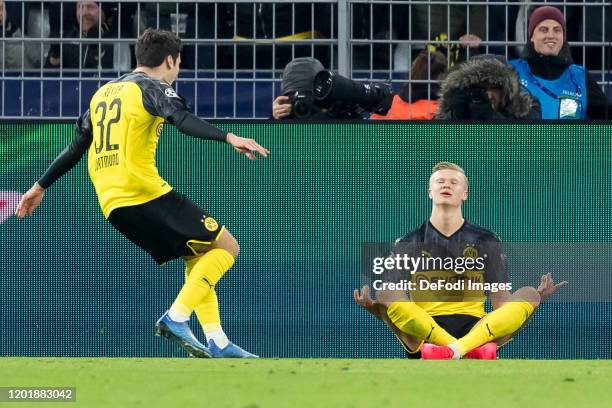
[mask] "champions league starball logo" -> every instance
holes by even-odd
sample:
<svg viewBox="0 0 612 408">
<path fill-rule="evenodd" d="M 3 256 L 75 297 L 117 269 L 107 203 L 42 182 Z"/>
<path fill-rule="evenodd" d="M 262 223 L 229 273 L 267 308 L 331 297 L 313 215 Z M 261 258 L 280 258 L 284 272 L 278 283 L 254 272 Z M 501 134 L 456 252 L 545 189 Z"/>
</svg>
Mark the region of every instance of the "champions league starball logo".
<svg viewBox="0 0 612 408">
<path fill-rule="evenodd" d="M 173 98 L 177 98 L 179 97 L 175 90 L 172 88 L 166 88 L 164 92 L 167 97 Z"/>
</svg>

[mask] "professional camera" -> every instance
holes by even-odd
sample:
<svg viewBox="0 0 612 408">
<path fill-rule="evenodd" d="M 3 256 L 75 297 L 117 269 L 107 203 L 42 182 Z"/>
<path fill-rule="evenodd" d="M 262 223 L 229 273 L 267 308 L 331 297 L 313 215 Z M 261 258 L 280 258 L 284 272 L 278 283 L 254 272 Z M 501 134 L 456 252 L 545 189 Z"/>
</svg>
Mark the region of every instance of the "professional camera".
<svg viewBox="0 0 612 408">
<path fill-rule="evenodd" d="M 318 104 L 327 108 L 343 106 L 346 111 L 357 109 L 384 115 L 390 109 L 393 99 L 393 91 L 390 85 L 386 83 L 376 82 L 357 82 L 342 76 L 329 70 L 323 70 L 315 76 L 313 87 L 314 98 Z"/>
<path fill-rule="evenodd" d="M 312 92 L 296 91 L 295 93 L 288 95 L 288 103 L 292 105 L 292 111 L 295 118 L 300 119 L 306 119 L 319 112 L 321 110 L 316 107 Z"/>
</svg>

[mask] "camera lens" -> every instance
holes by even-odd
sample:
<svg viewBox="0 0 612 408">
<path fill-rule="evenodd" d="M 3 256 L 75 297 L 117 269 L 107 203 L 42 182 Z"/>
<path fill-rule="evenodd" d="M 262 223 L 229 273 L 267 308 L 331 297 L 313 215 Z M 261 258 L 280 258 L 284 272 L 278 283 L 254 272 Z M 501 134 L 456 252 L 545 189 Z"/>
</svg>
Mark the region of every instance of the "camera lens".
<svg viewBox="0 0 612 408">
<path fill-rule="evenodd" d="M 301 119 L 307 118 L 310 116 L 311 112 L 311 108 L 309 103 L 303 100 L 298 100 L 294 103 L 293 108 L 293 112 L 296 118 Z"/>
</svg>

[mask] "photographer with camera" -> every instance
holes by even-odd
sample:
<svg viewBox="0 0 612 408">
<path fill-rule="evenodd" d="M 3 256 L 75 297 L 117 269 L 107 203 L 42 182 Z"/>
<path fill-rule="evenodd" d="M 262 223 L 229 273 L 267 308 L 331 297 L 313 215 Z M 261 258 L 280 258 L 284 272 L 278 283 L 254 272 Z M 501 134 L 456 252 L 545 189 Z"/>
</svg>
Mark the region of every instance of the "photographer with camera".
<svg viewBox="0 0 612 408">
<path fill-rule="evenodd" d="M 313 96 L 313 82 L 316 74 L 324 70 L 323 65 L 315 58 L 303 57 L 305 58 L 297 58 L 288 63 L 283 72 L 281 88 L 282 95 L 277 97 L 273 102 L 272 109 L 272 115 L 274 119 L 317 119 L 313 116 L 322 117 L 320 110 L 315 104 Z"/>
<path fill-rule="evenodd" d="M 356 82 L 329 70 L 325 70 L 320 62 L 313 58 L 296 58 L 285 67 L 282 80 L 282 96 L 277 97 L 273 102 L 273 119 L 317 120 L 363 119 L 366 112 L 385 114 L 390 109 L 393 99 L 393 92 L 389 84 L 373 82 Z"/>
<path fill-rule="evenodd" d="M 518 76 L 512 67 L 506 64 L 501 56 L 482 55 L 461 64 L 448 75 L 440 90 L 439 108 L 435 119 L 452 120 L 501 120 L 524 119 L 539 119 L 541 115 L 540 107 L 536 100 L 528 94 L 522 92 Z"/>
</svg>

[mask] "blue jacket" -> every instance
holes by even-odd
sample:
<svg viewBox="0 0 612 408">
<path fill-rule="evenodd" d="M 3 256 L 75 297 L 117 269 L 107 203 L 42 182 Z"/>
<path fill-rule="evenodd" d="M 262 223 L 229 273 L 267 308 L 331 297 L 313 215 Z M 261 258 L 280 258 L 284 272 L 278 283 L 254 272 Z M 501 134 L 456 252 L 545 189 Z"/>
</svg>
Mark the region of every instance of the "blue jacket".
<svg viewBox="0 0 612 408">
<path fill-rule="evenodd" d="M 520 77 L 521 85 L 531 93 L 534 97 L 538 99 L 541 105 L 542 115 L 542 119 L 586 119 L 587 103 L 586 73 L 584 67 L 573 64 L 569 65 L 560 77 L 554 80 L 547 80 L 536 76 L 532 73 L 527 60 L 522 59 L 508 61 L 515 69 Z"/>
</svg>

